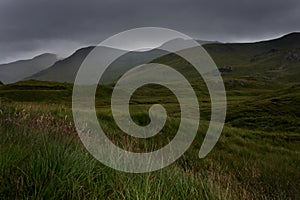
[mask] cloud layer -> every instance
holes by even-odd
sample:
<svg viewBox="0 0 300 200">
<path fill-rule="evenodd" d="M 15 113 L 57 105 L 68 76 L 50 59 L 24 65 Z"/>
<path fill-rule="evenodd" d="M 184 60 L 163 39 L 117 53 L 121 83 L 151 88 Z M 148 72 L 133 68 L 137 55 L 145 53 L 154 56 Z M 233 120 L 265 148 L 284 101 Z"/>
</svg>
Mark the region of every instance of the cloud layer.
<svg viewBox="0 0 300 200">
<path fill-rule="evenodd" d="M 1 0 L 0 5 L 0 62 L 10 61 L 15 59 L 29 57 L 44 52 L 57 52 L 62 56 L 66 56 L 79 47 L 97 43 L 113 34 L 132 28 L 146 26 L 156 26 L 174 29 L 198 39 L 226 41 L 252 41 L 276 37 L 294 31 L 300 31 L 300 1 L 294 0 L 275 0 L 271 1 L 257 0 L 228 0 L 224 1 L 216 0 L 114 0 L 54 0 L 50 1 L 46 0 Z"/>
</svg>

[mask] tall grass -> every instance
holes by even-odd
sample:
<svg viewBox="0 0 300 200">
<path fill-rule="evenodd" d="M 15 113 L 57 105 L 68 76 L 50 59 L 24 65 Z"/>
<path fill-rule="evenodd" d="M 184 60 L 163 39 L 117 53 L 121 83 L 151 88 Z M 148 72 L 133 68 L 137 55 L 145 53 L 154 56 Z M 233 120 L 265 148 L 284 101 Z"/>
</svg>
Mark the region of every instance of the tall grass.
<svg viewBox="0 0 300 200">
<path fill-rule="evenodd" d="M 85 149 L 80 142 L 75 133 L 73 128 L 69 126 L 70 122 L 67 117 L 53 116 L 54 111 L 61 108 L 50 109 L 48 106 L 29 110 L 28 106 L 15 106 L 2 107 L 1 112 L 0 153 L 1 151 L 0 168 L 0 199 L 12 198 L 55 199 L 169 199 L 176 198 L 195 199 L 218 198 L 217 189 L 214 185 L 204 180 L 198 181 L 195 175 L 186 173 L 182 168 L 175 166 L 154 173 L 142 174 L 128 174 L 115 171 L 103 165 L 93 158 Z"/>
<path fill-rule="evenodd" d="M 300 176 L 299 134 L 284 135 L 277 133 L 260 132 L 234 128 L 226 128 L 215 149 L 204 160 L 199 160 L 197 156 L 204 133 L 208 126 L 206 122 L 201 125 L 198 136 L 190 149 L 185 153 L 183 157 L 167 168 L 152 173 L 140 174 L 129 174 L 113 170 L 103 165 L 92 157 L 85 149 L 78 138 L 72 122 L 70 109 L 61 105 L 37 104 L 30 103 L 26 104 L 15 104 L 2 105 L 0 119 L 0 199 L 122 199 L 295 199 L 300 198 L 299 187 Z M 114 127 L 108 114 L 102 116 L 102 125 L 109 129 Z M 117 134 L 109 136 L 114 140 L 127 141 Z M 175 123 L 177 119 L 169 119 Z M 171 129 L 171 125 L 167 130 Z"/>
</svg>

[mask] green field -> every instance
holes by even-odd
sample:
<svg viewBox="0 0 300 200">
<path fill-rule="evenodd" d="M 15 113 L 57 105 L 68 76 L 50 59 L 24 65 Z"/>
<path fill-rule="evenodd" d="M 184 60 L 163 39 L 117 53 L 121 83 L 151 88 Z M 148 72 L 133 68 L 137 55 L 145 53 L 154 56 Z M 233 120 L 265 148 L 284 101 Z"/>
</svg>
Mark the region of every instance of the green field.
<svg viewBox="0 0 300 200">
<path fill-rule="evenodd" d="M 105 166 L 92 157 L 83 146 L 75 130 L 72 118 L 71 103 L 72 85 L 67 83 L 60 83 L 36 81 L 29 81 L 0 86 L 1 105 L 0 114 L 0 199 L 300 199 L 300 175 L 300 85 L 295 83 L 263 81 L 247 78 L 240 79 L 224 76 L 228 101 L 228 110 L 226 124 L 218 143 L 209 155 L 203 159 L 198 159 L 198 153 L 210 119 L 210 101 L 205 85 L 196 79 L 190 80 L 199 98 L 201 113 L 200 127 L 196 139 L 185 155 L 171 165 L 159 171 L 143 174 L 130 174 L 116 171 Z M 168 112 L 168 120 L 161 133 L 149 139 L 135 139 L 128 136 L 117 127 L 113 120 L 109 106 L 112 87 L 108 86 L 99 86 L 96 98 L 96 105 L 99 122 L 110 138 L 117 144 L 123 148 L 138 152 L 142 152 L 150 148 L 157 149 L 167 144 L 176 133 L 180 116 L 178 102 L 169 91 L 162 87 L 154 85 L 149 85 L 137 90 L 132 98 L 130 107 L 132 116 L 136 123 L 143 125 L 149 124 L 148 109 L 152 103 L 163 103 Z"/>
</svg>

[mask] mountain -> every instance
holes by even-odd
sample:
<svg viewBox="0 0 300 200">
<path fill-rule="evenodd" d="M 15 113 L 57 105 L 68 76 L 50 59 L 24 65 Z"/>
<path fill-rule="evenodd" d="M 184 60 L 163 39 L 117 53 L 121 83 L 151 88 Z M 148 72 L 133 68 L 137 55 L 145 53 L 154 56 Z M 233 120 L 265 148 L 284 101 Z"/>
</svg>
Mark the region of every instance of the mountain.
<svg viewBox="0 0 300 200">
<path fill-rule="evenodd" d="M 300 33 L 292 33 L 279 38 L 271 40 L 252 43 L 218 44 L 205 44 L 204 47 L 209 53 L 219 68 L 228 72 L 223 73 L 228 77 L 246 77 L 263 80 L 271 81 L 300 82 Z"/>
<path fill-rule="evenodd" d="M 1 64 L 0 67 L 0 81 L 4 83 L 5 84 L 7 84 L 19 81 L 38 72 L 47 68 L 54 64 L 57 60 L 57 59 L 56 55 L 47 53 L 46 54 L 42 54 L 31 59 L 26 60 L 22 60 L 6 64 Z"/>
<path fill-rule="evenodd" d="M 283 82 L 287 83 L 294 82 L 300 82 L 300 33 L 292 33 L 279 38 L 271 40 L 252 43 L 214 43 L 204 44 L 203 46 L 213 59 L 226 82 L 227 81 L 238 83 L 242 85 L 253 83 L 256 81 L 261 83 L 266 82 Z M 172 66 L 182 73 L 191 78 L 198 76 L 196 71 L 191 69 L 190 65 L 186 61 L 175 54 L 170 54 L 152 61 Z"/>
<path fill-rule="evenodd" d="M 241 84 L 255 80 L 272 81 L 295 82 L 300 82 L 300 33 L 292 33 L 279 38 L 271 40 L 252 43 L 226 43 L 199 41 L 211 56 L 217 65 L 224 78 L 233 79 L 239 79 Z M 105 72 L 100 83 L 110 83 L 114 82 L 124 73 L 135 66 L 140 64 L 147 63 L 152 61 L 165 64 L 172 66 L 180 71 L 184 71 L 187 76 L 196 76 L 195 71 L 189 70 L 187 62 L 178 56 L 158 49 L 140 52 L 129 52 L 122 56 L 114 62 L 109 67 Z M 94 47 L 86 47 L 79 50 L 66 59 L 56 62 L 53 66 L 34 75 L 28 78 L 29 79 L 63 82 L 74 82 L 75 77 L 78 70 L 83 61 L 88 54 Z M 176 48 L 176 44 L 170 41 L 162 45 L 162 47 L 172 47 Z M 107 50 L 112 52 L 121 50 L 107 48 Z M 179 39 L 174 39 L 178 42 Z"/>
<path fill-rule="evenodd" d="M 156 58 L 168 54 L 165 51 L 157 49 L 152 50 L 143 52 L 126 52 L 122 50 L 105 47 L 101 47 L 101 49 L 97 46 L 97 50 L 103 50 L 112 54 L 117 52 L 122 53 L 126 53 L 120 57 L 110 65 L 103 75 L 103 78 L 101 79 L 101 83 L 111 83 L 118 78 L 124 73 L 130 69 L 140 64 L 146 63 Z M 59 61 L 49 68 L 39 72 L 30 77 L 26 78 L 27 80 L 30 79 L 50 81 L 63 82 L 74 82 L 77 72 L 80 66 L 88 54 L 96 47 L 92 46 L 84 48 L 78 50 L 73 54 L 67 58 Z"/>
<path fill-rule="evenodd" d="M 112 63 L 104 73 L 100 82 L 107 84 L 115 82 L 120 76 L 130 69 L 138 65 L 142 64 L 147 63 L 155 59 L 168 54 L 169 53 L 165 51 L 160 49 L 154 49 L 147 51 L 137 51 L 125 52 L 121 50 L 107 47 L 100 47 L 105 49 L 105 53 L 109 52 L 114 53 L 120 52 L 125 54 Z M 65 82 L 74 82 L 77 72 L 80 66 L 86 57 L 96 46 L 91 46 L 84 48 L 80 49 L 67 58 L 59 61 L 49 68 L 39 72 L 25 79 L 31 79 L 48 81 Z M 176 48 L 176 45 L 180 39 L 175 39 L 167 42 L 163 44 L 160 48 Z M 211 43 L 213 42 L 197 40 L 198 44 L 204 44 Z M 182 41 L 181 44 L 190 44 L 189 41 Z"/>
<path fill-rule="evenodd" d="M 60 82 L 73 82 L 77 72 L 81 64 L 85 58 L 90 52 L 90 51 L 95 47 L 92 46 L 84 48 L 78 50 L 70 56 L 62 60 L 60 60 L 55 63 L 50 67 L 28 77 L 25 79 L 46 80 Z"/>
</svg>

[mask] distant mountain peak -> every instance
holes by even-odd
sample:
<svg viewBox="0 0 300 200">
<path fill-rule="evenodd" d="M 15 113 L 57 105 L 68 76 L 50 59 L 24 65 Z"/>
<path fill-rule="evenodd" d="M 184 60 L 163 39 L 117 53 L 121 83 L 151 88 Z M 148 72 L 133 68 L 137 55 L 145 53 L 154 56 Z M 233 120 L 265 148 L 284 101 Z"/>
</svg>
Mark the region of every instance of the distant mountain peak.
<svg viewBox="0 0 300 200">
<path fill-rule="evenodd" d="M 56 55 L 54 54 L 49 53 L 45 53 L 40 55 L 33 57 L 35 58 L 24 60 L 19 60 L 14 62 L 3 64 L 0 65 L 0 80 L 5 84 L 13 83 L 24 79 L 25 78 L 34 74 L 49 67 L 55 63 L 58 60 Z"/>
<path fill-rule="evenodd" d="M 50 57 L 57 58 L 57 55 L 52 53 L 44 53 L 39 55 L 38 55 L 32 58 L 33 59 L 41 58 Z"/>
</svg>

